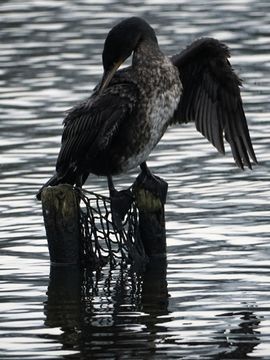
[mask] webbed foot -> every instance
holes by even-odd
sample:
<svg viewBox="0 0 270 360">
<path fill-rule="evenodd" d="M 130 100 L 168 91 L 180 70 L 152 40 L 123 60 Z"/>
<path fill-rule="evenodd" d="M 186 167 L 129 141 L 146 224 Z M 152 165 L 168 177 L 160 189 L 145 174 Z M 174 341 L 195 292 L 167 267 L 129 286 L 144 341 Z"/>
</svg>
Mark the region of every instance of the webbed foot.
<svg viewBox="0 0 270 360">
<path fill-rule="evenodd" d="M 114 189 L 111 189 L 110 192 L 111 205 L 112 221 L 119 231 L 120 230 L 122 229 L 123 225 L 122 223 L 125 217 L 125 216 L 130 208 L 134 198 L 132 193 L 130 189 L 122 190 L 123 191 L 118 191 Z"/>
<path fill-rule="evenodd" d="M 165 181 L 161 178 L 153 174 L 147 166 L 145 162 L 140 165 L 142 171 L 141 172 L 137 178 L 135 182 L 135 184 L 140 184 L 140 186 L 147 190 L 158 197 L 162 202 L 164 204 L 165 204 L 167 195 L 168 185 L 166 181 Z"/>
</svg>

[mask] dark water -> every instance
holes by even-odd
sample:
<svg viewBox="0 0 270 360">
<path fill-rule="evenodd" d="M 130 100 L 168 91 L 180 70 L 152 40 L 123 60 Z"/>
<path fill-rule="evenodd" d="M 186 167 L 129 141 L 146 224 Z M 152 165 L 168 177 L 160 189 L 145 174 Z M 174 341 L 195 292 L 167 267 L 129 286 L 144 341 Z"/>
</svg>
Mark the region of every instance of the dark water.
<svg viewBox="0 0 270 360">
<path fill-rule="evenodd" d="M 226 0 L 201 1 L 173 0 L 122 1 L 106 0 L 31 0 L 2 0 L 0 4 L 1 21 L 0 62 L 0 147 L 1 154 L 0 177 L 0 238 L 1 253 L 0 272 L 1 290 L 0 317 L 0 359 L 270 359 L 270 298 L 269 191 L 270 69 L 270 1 Z M 225 157 L 220 156 L 211 145 L 196 132 L 192 124 L 172 129 L 168 132 L 150 158 L 149 164 L 155 172 L 169 182 L 169 194 L 167 206 L 168 261 L 149 268 L 144 274 L 136 275 L 131 269 L 105 268 L 98 274 L 78 274 L 76 269 L 53 271 L 49 282 L 50 266 L 40 206 L 34 198 L 35 191 L 52 173 L 59 146 L 63 112 L 89 93 L 101 74 L 101 53 L 105 35 L 115 21 L 131 15 L 143 16 L 155 27 L 162 50 L 168 54 L 177 52 L 197 37 L 206 36 L 216 37 L 229 45 L 232 52 L 231 62 L 244 81 L 242 94 L 252 138 L 260 165 L 243 172 L 235 167 L 229 151 Z M 102 193 L 106 192 L 105 180 L 92 177 L 88 182 L 89 189 Z M 136 175 L 136 171 L 116 180 L 120 188 L 130 183 Z M 84 292 L 79 291 L 82 283 Z"/>
</svg>

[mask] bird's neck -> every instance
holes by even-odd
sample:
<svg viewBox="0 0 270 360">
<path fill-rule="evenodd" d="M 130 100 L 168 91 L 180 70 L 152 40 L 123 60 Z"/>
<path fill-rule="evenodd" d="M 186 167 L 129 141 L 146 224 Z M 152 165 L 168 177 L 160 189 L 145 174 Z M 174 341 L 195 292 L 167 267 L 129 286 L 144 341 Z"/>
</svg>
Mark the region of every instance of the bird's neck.
<svg viewBox="0 0 270 360">
<path fill-rule="evenodd" d="M 157 43 L 149 39 L 150 40 L 145 40 L 140 43 L 134 52 L 132 60 L 132 65 L 134 69 L 135 69 L 139 67 L 153 66 L 153 64 L 160 61 L 164 56 L 162 52 L 161 52 Z"/>
<path fill-rule="evenodd" d="M 168 60 L 164 54 L 160 51 L 158 44 L 148 41 L 143 41 L 137 48 L 133 55 L 132 65 L 132 69 L 135 74 L 135 78 L 137 79 L 137 84 L 143 92 L 152 96 L 154 94 L 153 87 L 158 92 L 161 88 L 160 84 L 161 79 L 166 78 L 168 63 L 167 65 Z M 144 97 L 146 99 L 148 95 Z"/>
</svg>

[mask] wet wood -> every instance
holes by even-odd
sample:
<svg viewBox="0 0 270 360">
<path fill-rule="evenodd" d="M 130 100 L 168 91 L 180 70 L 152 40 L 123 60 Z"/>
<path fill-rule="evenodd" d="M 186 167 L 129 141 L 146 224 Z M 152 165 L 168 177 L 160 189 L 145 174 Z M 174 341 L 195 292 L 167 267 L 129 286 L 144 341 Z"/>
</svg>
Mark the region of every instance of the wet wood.
<svg viewBox="0 0 270 360">
<path fill-rule="evenodd" d="M 77 198 L 76 193 L 70 185 L 64 184 L 44 189 L 41 196 L 44 220 L 46 231 L 51 263 L 56 264 L 76 264 L 80 263 L 81 244 L 80 239 L 79 198 Z M 166 255 L 166 244 L 165 213 L 164 208 L 168 185 L 164 180 L 155 176 L 151 177 L 141 173 L 137 178 L 132 189 L 139 212 L 139 234 L 148 257 L 161 256 Z"/>
<path fill-rule="evenodd" d="M 79 203 L 75 192 L 71 186 L 66 184 L 44 188 L 41 197 L 44 221 L 47 237 L 51 263 L 60 264 L 77 264 L 80 260 L 80 230 L 79 207 Z"/>
<path fill-rule="evenodd" d="M 166 239 L 165 216 L 165 212 L 164 208 L 166 200 L 168 185 L 164 180 L 158 177 L 151 178 L 145 177 L 143 173 L 141 173 L 136 180 L 133 189 L 135 199 L 139 212 L 139 231 L 146 253 L 149 257 L 158 256 L 162 256 L 166 254 Z"/>
</svg>

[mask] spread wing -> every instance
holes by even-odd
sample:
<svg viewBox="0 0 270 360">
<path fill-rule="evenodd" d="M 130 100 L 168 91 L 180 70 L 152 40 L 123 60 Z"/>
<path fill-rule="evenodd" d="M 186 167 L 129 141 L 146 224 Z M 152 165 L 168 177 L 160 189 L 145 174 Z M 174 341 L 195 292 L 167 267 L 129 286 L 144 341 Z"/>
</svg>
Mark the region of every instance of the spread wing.
<svg viewBox="0 0 270 360">
<path fill-rule="evenodd" d="M 224 145 L 223 134 L 230 145 L 236 164 L 243 169 L 245 165 L 251 168 L 250 157 L 256 164 L 257 161 L 251 141 L 242 103 L 240 92 L 241 81 L 234 72 L 228 60 L 230 56 L 227 46 L 212 38 L 203 38 L 194 42 L 179 54 L 171 58 L 172 63 L 178 68 L 180 77 L 183 87 L 183 92 L 176 112 L 173 121 L 181 123 L 194 121 L 197 129 L 224 155 Z"/>
<path fill-rule="evenodd" d="M 104 150 L 110 143 L 112 139 L 117 132 L 120 125 L 132 112 L 136 105 L 136 87 L 132 84 L 120 84 L 113 87 L 109 87 L 100 95 L 95 94 L 87 100 L 76 106 L 70 111 L 64 121 L 64 127 L 61 146 L 56 166 L 56 171 L 63 176 L 70 168 L 75 168 L 78 163 L 87 156 L 91 162 L 91 157 L 95 157 L 98 152 Z"/>
</svg>

